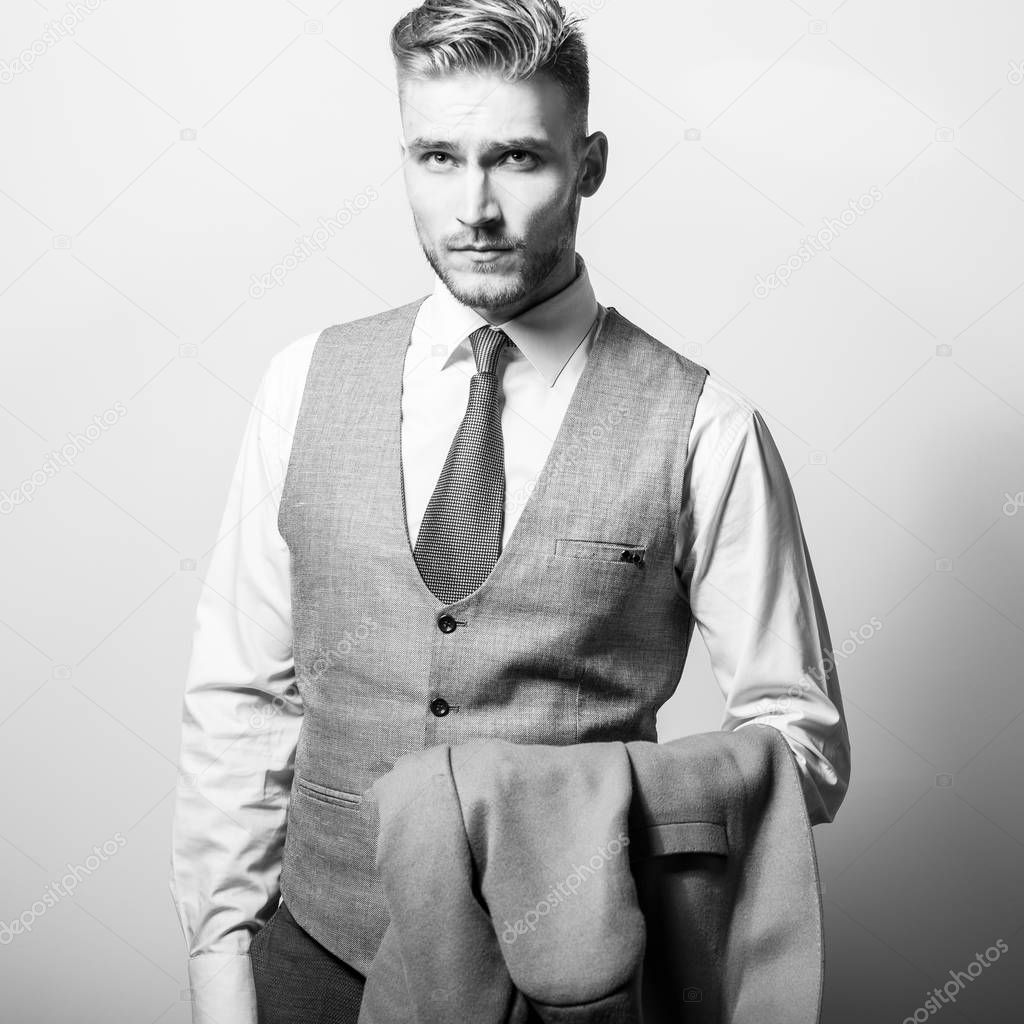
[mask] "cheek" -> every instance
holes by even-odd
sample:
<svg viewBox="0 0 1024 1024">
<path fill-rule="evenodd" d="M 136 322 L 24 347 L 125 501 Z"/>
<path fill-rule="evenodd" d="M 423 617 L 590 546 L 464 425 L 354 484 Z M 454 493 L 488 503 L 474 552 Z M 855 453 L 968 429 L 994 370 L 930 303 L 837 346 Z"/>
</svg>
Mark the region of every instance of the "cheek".
<svg viewBox="0 0 1024 1024">
<path fill-rule="evenodd" d="M 406 191 L 409 204 L 417 218 L 424 225 L 436 224 L 443 219 L 448 203 L 448 192 L 435 177 L 427 178 L 423 174 L 409 173 L 406 177 Z"/>
<path fill-rule="evenodd" d="M 563 188 L 545 190 L 543 196 L 533 195 L 533 202 L 514 205 L 510 212 L 517 217 L 525 233 L 533 235 L 555 234 L 563 228 L 571 194 Z"/>
<path fill-rule="evenodd" d="M 425 202 L 418 207 L 415 203 L 410 203 L 418 232 L 424 240 L 428 240 L 435 245 L 439 244 L 450 232 L 450 227 L 442 212 L 434 202 Z"/>
</svg>

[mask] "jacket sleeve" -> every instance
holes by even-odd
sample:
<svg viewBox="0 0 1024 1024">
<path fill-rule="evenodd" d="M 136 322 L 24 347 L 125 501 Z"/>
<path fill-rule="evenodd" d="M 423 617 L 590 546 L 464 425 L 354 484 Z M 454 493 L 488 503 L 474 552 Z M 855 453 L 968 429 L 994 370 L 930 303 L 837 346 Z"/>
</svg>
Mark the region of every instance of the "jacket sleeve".
<svg viewBox="0 0 1024 1024">
<path fill-rule="evenodd" d="M 169 885 L 187 949 L 194 1024 L 255 1024 L 257 1018 L 254 986 L 248 952 L 251 938 L 276 909 L 294 754 L 302 721 L 302 705 L 294 682 L 288 547 L 278 532 L 277 517 L 288 448 L 277 418 L 274 360 L 262 379 L 249 417 L 197 608 L 191 656 L 184 687 L 178 785 L 174 807 Z"/>
<path fill-rule="evenodd" d="M 849 739 L 827 623 L 790 480 L 780 455 L 761 414 L 735 392 L 709 377 L 699 401 L 691 438 L 688 497 L 681 515 L 677 567 L 679 587 L 687 594 L 693 616 L 708 649 L 713 671 L 725 698 L 723 731 L 761 723 L 781 730 L 796 757 L 811 825 L 832 821 L 847 791 L 850 767 Z"/>
</svg>

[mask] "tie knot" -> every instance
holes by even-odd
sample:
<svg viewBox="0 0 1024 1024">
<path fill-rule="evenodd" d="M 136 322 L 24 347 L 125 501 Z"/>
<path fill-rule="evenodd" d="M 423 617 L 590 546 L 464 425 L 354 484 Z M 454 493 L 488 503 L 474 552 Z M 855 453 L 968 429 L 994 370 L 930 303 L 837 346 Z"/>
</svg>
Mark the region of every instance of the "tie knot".
<svg viewBox="0 0 1024 1024">
<path fill-rule="evenodd" d="M 509 340 L 508 336 L 500 330 L 486 326 L 478 329 L 469 336 L 478 372 L 495 374 L 500 351 Z"/>
</svg>

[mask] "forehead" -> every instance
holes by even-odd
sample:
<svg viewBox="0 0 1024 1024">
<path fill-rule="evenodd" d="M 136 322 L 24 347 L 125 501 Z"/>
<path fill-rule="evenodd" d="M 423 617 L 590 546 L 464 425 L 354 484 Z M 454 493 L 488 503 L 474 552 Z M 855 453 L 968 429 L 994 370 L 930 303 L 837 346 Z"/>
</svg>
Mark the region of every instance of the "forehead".
<svg viewBox="0 0 1024 1024">
<path fill-rule="evenodd" d="M 497 138 L 533 136 L 558 144 L 567 136 L 569 123 L 568 101 L 560 84 L 549 75 L 541 73 L 524 80 L 508 82 L 495 73 L 461 72 L 427 78 L 407 77 L 400 81 L 400 105 L 403 129 L 407 144 L 419 136 L 441 139 L 471 147 Z"/>
</svg>

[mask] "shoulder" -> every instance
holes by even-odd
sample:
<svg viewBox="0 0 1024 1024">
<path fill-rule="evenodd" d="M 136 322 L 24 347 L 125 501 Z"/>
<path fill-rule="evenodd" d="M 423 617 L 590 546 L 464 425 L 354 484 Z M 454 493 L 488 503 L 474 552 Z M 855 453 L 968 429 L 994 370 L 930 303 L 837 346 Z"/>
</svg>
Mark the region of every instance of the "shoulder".
<svg viewBox="0 0 1024 1024">
<path fill-rule="evenodd" d="M 683 370 L 684 378 L 700 388 L 689 436 L 690 457 L 709 464 L 723 460 L 730 449 L 741 449 L 748 439 L 760 440 L 768 433 L 768 429 L 754 401 L 735 386 L 722 379 L 717 373 L 694 361 L 658 339 L 609 306 L 609 313 L 616 317 L 620 326 L 630 332 L 632 345 L 644 354 L 645 361 L 653 362 L 664 371 L 665 366 L 677 365 Z"/>
<path fill-rule="evenodd" d="M 700 389 L 689 438 L 691 448 L 698 446 L 706 453 L 714 454 L 734 443 L 743 435 L 766 428 L 755 404 L 748 396 L 713 372 L 660 340 L 630 320 L 613 307 L 608 307 L 608 313 L 617 323 L 618 329 L 627 331 L 630 336 L 630 344 L 647 364 L 653 364 L 654 373 L 664 373 L 666 367 L 677 366 L 682 369 L 684 378 Z"/>
<path fill-rule="evenodd" d="M 265 372 L 265 383 L 268 388 L 280 392 L 289 393 L 302 389 L 317 345 L 321 340 L 325 342 L 382 329 L 414 318 L 423 297 L 408 303 L 359 318 L 328 326 L 318 331 L 300 336 L 290 341 L 271 358 Z"/>
<path fill-rule="evenodd" d="M 691 435 L 691 460 L 700 464 L 701 472 L 714 471 L 724 475 L 724 479 L 731 479 L 744 468 L 756 467 L 759 473 L 781 470 L 783 465 L 780 454 L 770 430 L 759 408 L 749 396 L 711 372 L 708 376 L 695 415 Z"/>
<path fill-rule="evenodd" d="M 700 429 L 716 442 L 713 446 L 716 450 L 733 444 L 740 437 L 758 429 L 764 423 L 759 410 L 749 397 L 714 373 L 709 371 L 698 407 Z M 694 427 L 699 427 L 696 417 Z"/>
<path fill-rule="evenodd" d="M 663 342 L 631 320 L 615 307 L 609 306 L 604 313 L 605 329 L 627 335 L 629 339 L 629 351 L 646 364 L 652 364 L 653 372 L 663 372 L 667 367 L 676 366 L 683 370 L 686 376 L 700 382 L 707 372 L 706 368 L 690 359 L 680 352 Z"/>
<path fill-rule="evenodd" d="M 421 306 L 429 296 L 422 296 L 407 303 L 356 319 L 327 327 L 321 334 L 327 343 L 339 340 L 372 336 L 381 330 L 400 329 L 404 330 L 411 327 Z"/>
<path fill-rule="evenodd" d="M 263 389 L 271 395 L 280 395 L 291 392 L 297 387 L 300 391 L 304 384 L 314 349 L 322 331 L 317 331 L 292 339 L 270 359 L 264 374 Z"/>
</svg>

